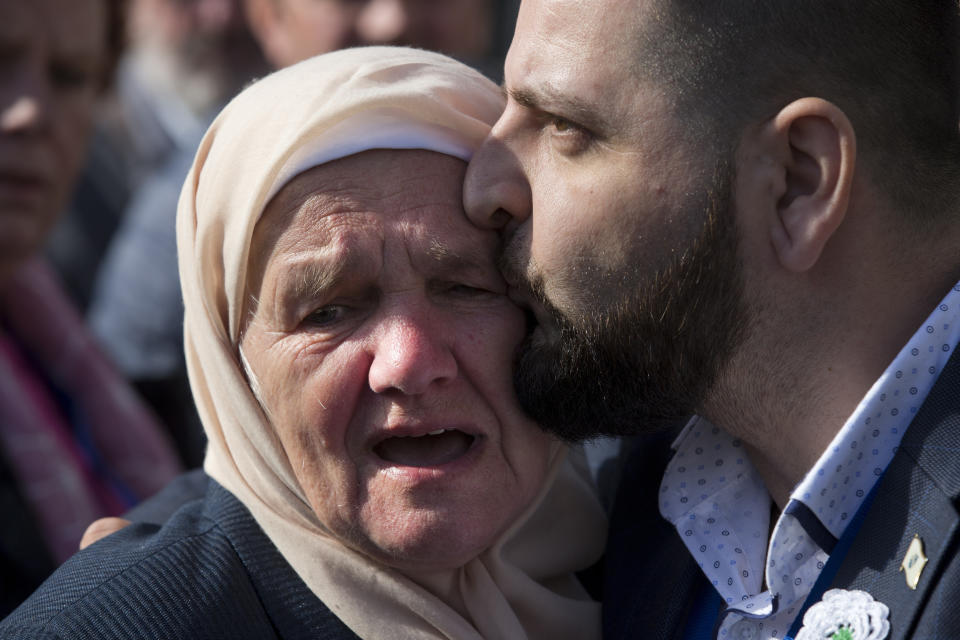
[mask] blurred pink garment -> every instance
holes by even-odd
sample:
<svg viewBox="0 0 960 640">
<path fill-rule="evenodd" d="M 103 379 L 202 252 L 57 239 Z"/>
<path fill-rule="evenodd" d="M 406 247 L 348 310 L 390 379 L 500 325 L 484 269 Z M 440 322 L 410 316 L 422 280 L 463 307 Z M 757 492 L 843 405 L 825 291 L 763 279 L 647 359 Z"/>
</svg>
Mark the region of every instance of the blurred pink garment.
<svg viewBox="0 0 960 640">
<path fill-rule="evenodd" d="M 75 309 L 71 306 L 47 265 L 38 259 L 26 263 L 0 291 L 0 444 L 25 499 L 30 505 L 54 559 L 60 563 L 75 552 L 86 525 L 100 517 L 120 514 L 135 503 L 159 490 L 181 470 L 175 453 L 160 425 L 100 352 Z"/>
</svg>

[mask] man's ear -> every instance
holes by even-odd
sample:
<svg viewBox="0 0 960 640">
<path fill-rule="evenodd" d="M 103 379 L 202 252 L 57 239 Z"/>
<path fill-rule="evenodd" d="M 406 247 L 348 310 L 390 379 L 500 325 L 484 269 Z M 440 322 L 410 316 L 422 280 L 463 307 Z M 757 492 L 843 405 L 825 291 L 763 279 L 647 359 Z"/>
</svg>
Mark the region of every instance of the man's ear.
<svg viewBox="0 0 960 640">
<path fill-rule="evenodd" d="M 850 199 L 856 159 L 856 143 L 854 130 L 847 117 L 836 105 L 818 98 L 801 98 L 789 104 L 764 126 L 757 141 L 764 146 L 767 157 L 771 158 L 778 177 L 767 194 L 765 208 L 768 213 L 769 238 L 777 259 L 784 268 L 794 272 L 804 272 L 815 265 L 827 243 L 844 219 Z"/>
</svg>

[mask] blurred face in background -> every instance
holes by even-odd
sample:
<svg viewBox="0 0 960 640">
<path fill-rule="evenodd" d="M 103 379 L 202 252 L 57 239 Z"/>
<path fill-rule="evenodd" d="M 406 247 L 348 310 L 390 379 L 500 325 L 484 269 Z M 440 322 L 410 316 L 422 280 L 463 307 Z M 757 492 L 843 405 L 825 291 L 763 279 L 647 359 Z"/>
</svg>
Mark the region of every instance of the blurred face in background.
<svg viewBox="0 0 960 640">
<path fill-rule="evenodd" d="M 157 89 L 177 96 L 198 116 L 207 117 L 210 111 L 218 108 L 247 82 L 267 71 L 260 50 L 247 25 L 241 0 L 133 0 L 130 5 L 129 32 L 132 52 L 145 61 L 140 69 L 149 74 L 149 84 Z"/>
<path fill-rule="evenodd" d="M 38 250 L 66 201 L 83 160 L 96 100 L 107 62 L 107 6 L 105 0 L 4 0 L 0 5 L 0 281 L 6 278 L 17 265 Z"/>
<path fill-rule="evenodd" d="M 493 12 L 489 0 L 246 0 L 249 22 L 270 62 L 279 68 L 321 53 L 352 46 L 380 44 L 410 45 L 438 51 L 466 60 L 480 58 L 487 52 L 492 38 Z"/>
</svg>

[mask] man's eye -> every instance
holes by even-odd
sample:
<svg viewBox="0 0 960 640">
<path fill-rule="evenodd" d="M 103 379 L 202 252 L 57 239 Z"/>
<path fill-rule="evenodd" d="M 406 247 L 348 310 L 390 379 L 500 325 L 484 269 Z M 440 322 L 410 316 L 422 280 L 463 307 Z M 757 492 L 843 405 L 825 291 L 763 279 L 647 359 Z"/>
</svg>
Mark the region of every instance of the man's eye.
<svg viewBox="0 0 960 640">
<path fill-rule="evenodd" d="M 571 131 L 576 127 L 570 121 L 563 118 L 556 117 L 552 119 L 551 124 L 554 130 L 559 133 L 565 133 Z"/>
<path fill-rule="evenodd" d="M 76 89 L 83 88 L 92 83 L 92 74 L 85 69 L 75 66 L 61 63 L 51 65 L 49 72 L 52 81 L 56 86 L 67 89 Z"/>
<path fill-rule="evenodd" d="M 587 150 L 593 141 L 592 135 L 583 127 L 565 118 L 555 116 L 551 116 L 548 122 L 549 132 L 552 142 L 563 155 L 573 156 Z"/>
</svg>

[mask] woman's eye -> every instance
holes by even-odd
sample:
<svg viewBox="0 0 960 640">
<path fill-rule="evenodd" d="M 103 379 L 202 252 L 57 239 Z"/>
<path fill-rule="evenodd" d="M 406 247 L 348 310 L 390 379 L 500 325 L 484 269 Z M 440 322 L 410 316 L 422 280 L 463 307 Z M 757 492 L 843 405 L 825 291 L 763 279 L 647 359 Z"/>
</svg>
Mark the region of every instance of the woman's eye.
<svg viewBox="0 0 960 640">
<path fill-rule="evenodd" d="M 453 294 L 467 296 L 486 295 L 491 293 L 487 290 L 463 284 L 454 284 L 449 287 L 448 291 Z"/>
<path fill-rule="evenodd" d="M 441 289 L 447 295 L 456 299 L 469 300 L 493 298 L 502 294 L 505 292 L 499 292 L 485 286 L 477 286 L 461 283 L 449 283 Z"/>
<path fill-rule="evenodd" d="M 328 305 L 319 308 L 310 313 L 304 320 L 312 326 L 322 327 L 331 325 L 342 319 L 347 310 L 342 305 Z"/>
</svg>

